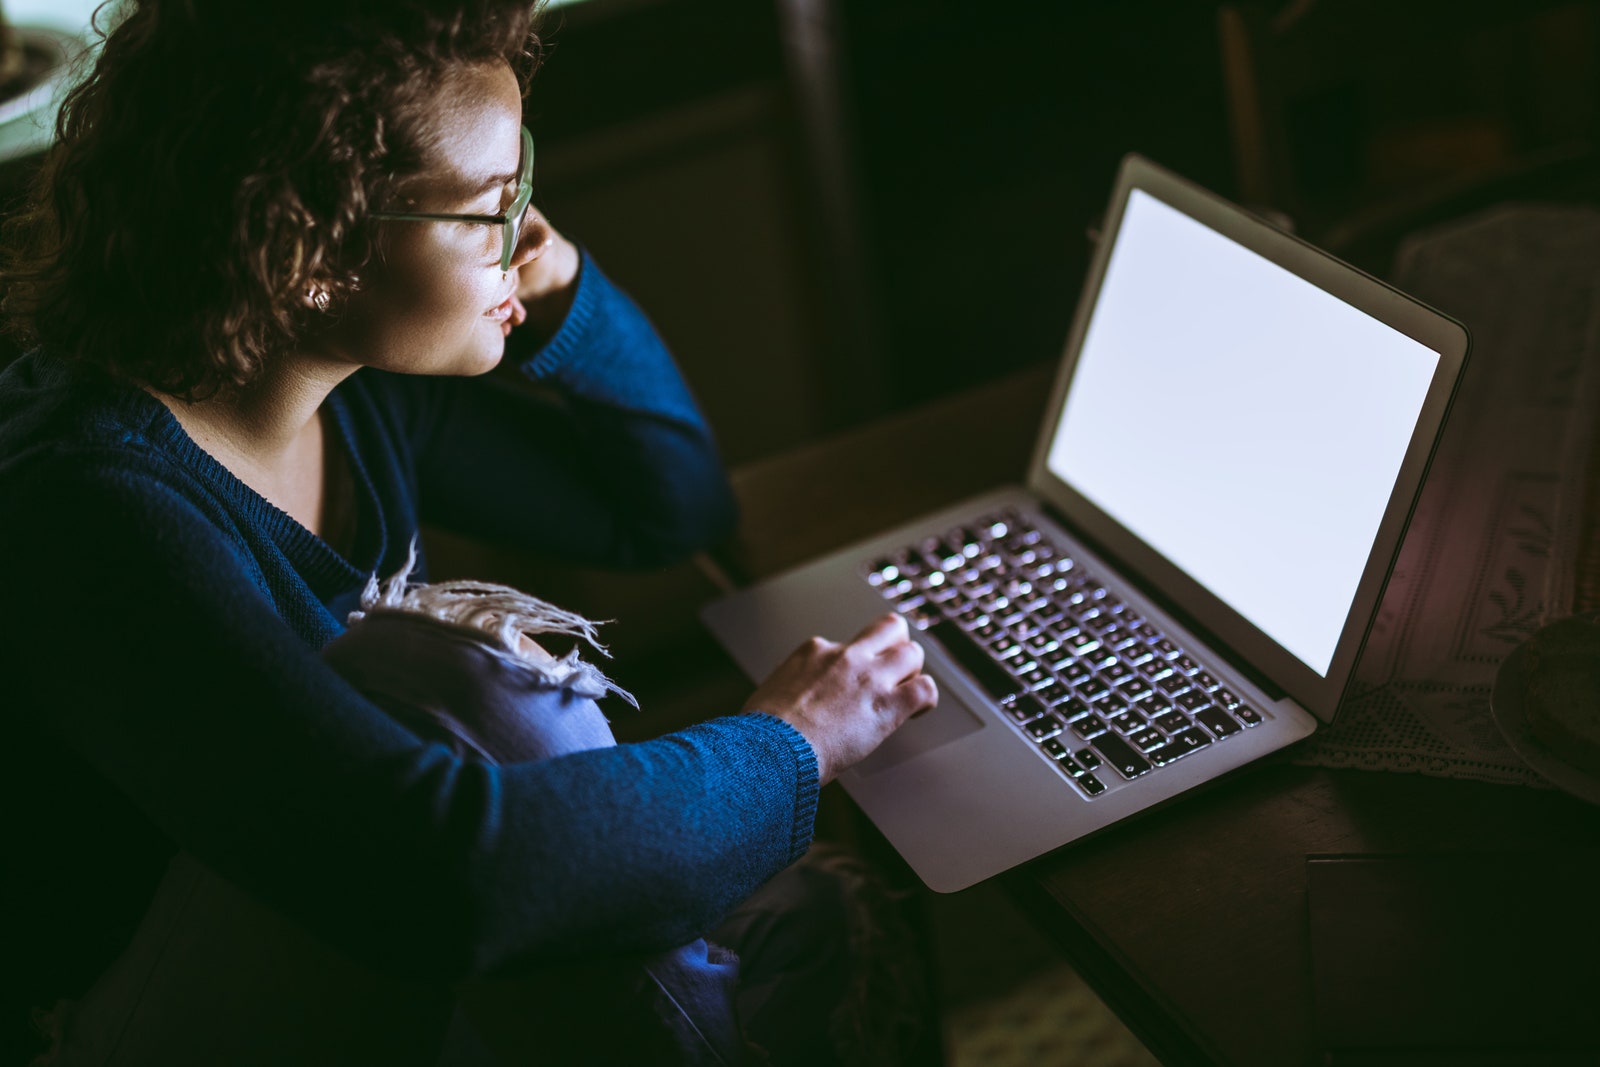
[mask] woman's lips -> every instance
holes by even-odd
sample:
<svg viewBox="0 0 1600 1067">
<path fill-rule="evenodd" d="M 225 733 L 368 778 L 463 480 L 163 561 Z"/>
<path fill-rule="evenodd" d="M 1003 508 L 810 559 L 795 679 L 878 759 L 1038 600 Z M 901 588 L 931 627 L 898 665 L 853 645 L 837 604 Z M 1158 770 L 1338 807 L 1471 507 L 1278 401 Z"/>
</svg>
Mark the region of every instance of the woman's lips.
<svg viewBox="0 0 1600 1067">
<path fill-rule="evenodd" d="M 508 332 L 511 327 L 519 324 L 527 318 L 526 308 L 513 292 L 503 301 L 485 313 L 485 317 L 501 325 L 504 331 Z"/>
</svg>

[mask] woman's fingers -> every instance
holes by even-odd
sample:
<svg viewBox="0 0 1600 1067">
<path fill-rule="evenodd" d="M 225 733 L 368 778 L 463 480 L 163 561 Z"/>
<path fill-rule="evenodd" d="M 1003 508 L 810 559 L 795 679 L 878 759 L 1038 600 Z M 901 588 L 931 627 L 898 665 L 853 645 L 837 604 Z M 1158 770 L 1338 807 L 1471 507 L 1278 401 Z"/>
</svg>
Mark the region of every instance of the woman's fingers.
<svg viewBox="0 0 1600 1067">
<path fill-rule="evenodd" d="M 891 612 L 880 616 L 860 631 L 849 643 L 869 655 L 877 655 L 893 645 L 907 640 L 909 636 L 909 628 L 904 618 L 898 614 Z"/>
<path fill-rule="evenodd" d="M 925 654 L 921 645 L 908 638 L 900 642 L 888 646 L 875 657 L 877 667 L 889 680 L 893 685 L 921 671 L 924 663 Z"/>
<path fill-rule="evenodd" d="M 909 716 L 917 715 L 932 708 L 937 704 L 939 695 L 937 684 L 931 676 L 919 673 L 904 680 L 895 688 L 895 696 L 909 706 Z"/>
</svg>

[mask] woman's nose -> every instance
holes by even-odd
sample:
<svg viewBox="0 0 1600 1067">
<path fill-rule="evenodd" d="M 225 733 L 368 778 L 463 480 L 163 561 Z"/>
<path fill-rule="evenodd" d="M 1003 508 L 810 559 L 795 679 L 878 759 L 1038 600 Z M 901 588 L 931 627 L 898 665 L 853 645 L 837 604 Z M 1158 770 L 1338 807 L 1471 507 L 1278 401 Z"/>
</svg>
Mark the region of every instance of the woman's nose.
<svg viewBox="0 0 1600 1067">
<path fill-rule="evenodd" d="M 530 206 L 524 218 L 517 240 L 510 266 L 513 270 L 540 257 L 547 250 L 553 239 L 553 229 L 540 212 Z"/>
</svg>

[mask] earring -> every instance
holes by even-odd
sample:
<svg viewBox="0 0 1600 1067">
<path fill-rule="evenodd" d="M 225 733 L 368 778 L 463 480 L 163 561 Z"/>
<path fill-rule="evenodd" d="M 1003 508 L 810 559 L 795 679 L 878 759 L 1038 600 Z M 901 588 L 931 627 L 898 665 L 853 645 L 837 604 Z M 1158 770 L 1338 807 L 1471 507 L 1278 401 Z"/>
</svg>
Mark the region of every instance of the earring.
<svg viewBox="0 0 1600 1067">
<path fill-rule="evenodd" d="M 325 287 L 318 285 L 308 287 L 303 298 L 305 303 L 314 308 L 319 312 L 326 312 L 331 304 L 331 295 Z"/>
</svg>

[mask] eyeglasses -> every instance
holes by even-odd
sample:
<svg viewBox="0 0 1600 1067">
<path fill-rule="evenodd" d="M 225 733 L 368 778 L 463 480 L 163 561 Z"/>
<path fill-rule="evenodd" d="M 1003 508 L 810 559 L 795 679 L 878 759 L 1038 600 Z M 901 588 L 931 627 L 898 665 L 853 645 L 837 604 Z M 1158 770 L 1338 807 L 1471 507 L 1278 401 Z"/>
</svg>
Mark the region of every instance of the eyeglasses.
<svg viewBox="0 0 1600 1067">
<path fill-rule="evenodd" d="M 504 213 L 493 215 L 469 214 L 438 214 L 374 212 L 370 214 L 371 218 L 401 221 L 460 221 L 502 226 L 502 239 L 501 268 L 504 273 L 509 271 L 532 194 L 531 178 L 533 169 L 534 147 L 530 131 L 525 126 L 521 128 L 522 161 L 519 167 L 517 193 Z"/>
</svg>

